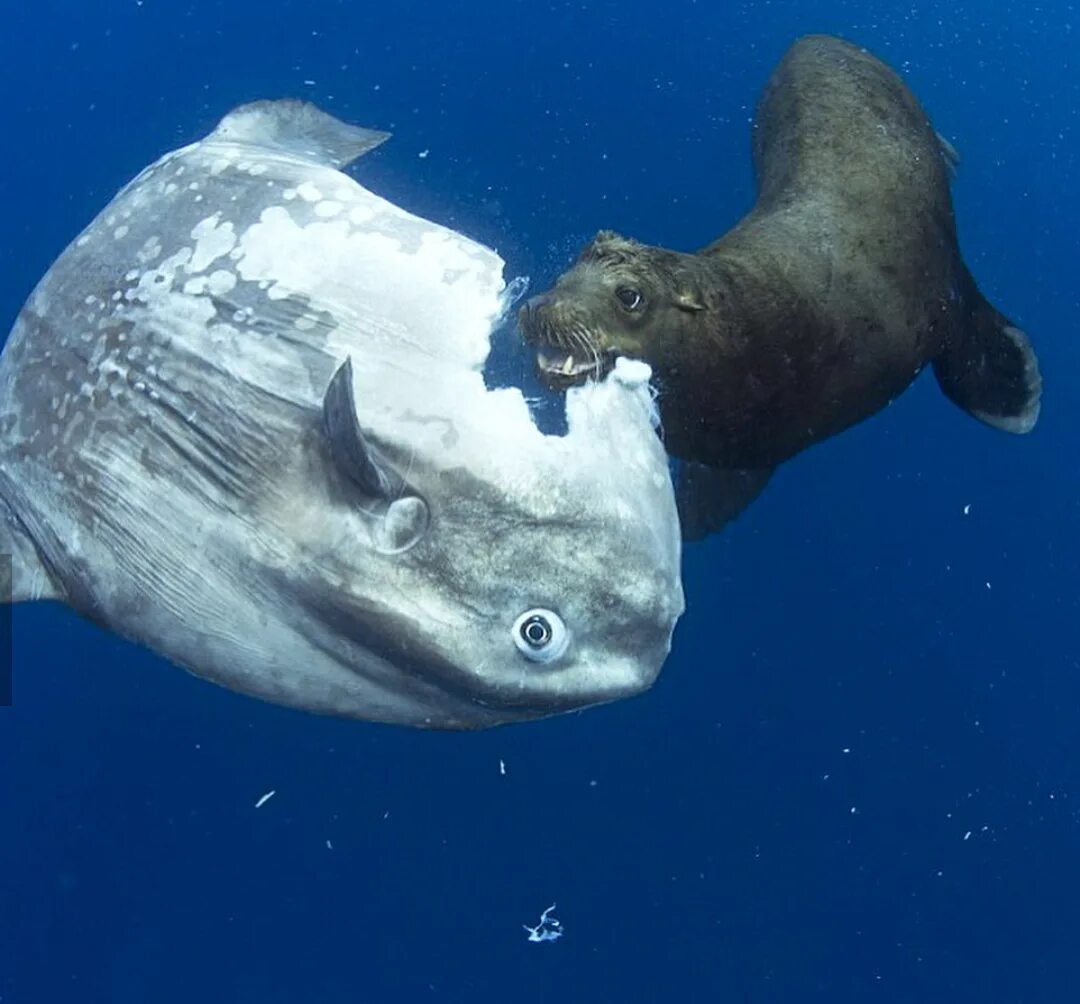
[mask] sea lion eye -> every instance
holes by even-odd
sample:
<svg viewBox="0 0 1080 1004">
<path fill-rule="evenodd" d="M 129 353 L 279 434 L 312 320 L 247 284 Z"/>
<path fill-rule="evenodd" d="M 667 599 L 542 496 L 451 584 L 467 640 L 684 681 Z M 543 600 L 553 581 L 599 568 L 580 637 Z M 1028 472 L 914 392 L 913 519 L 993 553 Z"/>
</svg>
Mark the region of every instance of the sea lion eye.
<svg viewBox="0 0 1080 1004">
<path fill-rule="evenodd" d="M 616 292 L 616 296 L 625 308 L 632 311 L 639 308 L 643 299 L 640 292 L 636 289 L 629 287 L 620 287 Z"/>
<path fill-rule="evenodd" d="M 559 658 L 565 651 L 569 642 L 569 632 L 559 615 L 550 610 L 538 608 L 526 611 L 516 619 L 512 631 L 514 642 L 521 654 L 531 661 L 547 663 Z"/>
</svg>

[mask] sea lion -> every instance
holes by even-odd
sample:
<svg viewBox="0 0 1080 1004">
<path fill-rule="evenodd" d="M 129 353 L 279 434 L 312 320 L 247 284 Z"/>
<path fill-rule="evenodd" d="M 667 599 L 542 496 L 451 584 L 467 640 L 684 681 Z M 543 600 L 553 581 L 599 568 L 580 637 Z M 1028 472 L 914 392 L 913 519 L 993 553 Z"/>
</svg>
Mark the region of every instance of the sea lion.
<svg viewBox="0 0 1080 1004">
<path fill-rule="evenodd" d="M 831 36 L 809 36 L 796 41 L 773 72 L 758 105 L 752 134 L 758 201 L 733 229 L 694 255 L 646 245 L 609 231 L 600 232 L 550 291 L 529 300 L 518 313 L 523 335 L 538 348 L 538 366 L 549 383 L 560 386 L 599 377 L 620 354 L 641 357 L 654 368 L 666 447 L 674 457 L 710 468 L 689 469 L 680 493 L 688 538 L 717 529 L 761 489 L 774 466 L 877 412 L 905 389 L 929 361 L 945 394 L 971 415 L 998 429 L 1021 434 L 1033 429 L 1038 415 L 1041 385 L 1038 364 L 1026 335 L 984 298 L 960 255 L 949 189 L 956 152 L 936 133 L 916 98 L 893 70 L 866 51 Z"/>
</svg>

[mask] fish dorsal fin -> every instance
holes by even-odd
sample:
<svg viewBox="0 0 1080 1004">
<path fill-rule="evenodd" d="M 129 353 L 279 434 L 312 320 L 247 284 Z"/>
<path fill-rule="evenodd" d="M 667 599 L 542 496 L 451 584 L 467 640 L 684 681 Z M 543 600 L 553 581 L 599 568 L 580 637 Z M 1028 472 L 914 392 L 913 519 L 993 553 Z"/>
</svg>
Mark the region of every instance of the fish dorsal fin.
<svg viewBox="0 0 1080 1004">
<path fill-rule="evenodd" d="M 351 357 L 347 357 L 334 374 L 324 395 L 323 408 L 323 424 L 334 462 L 339 471 L 369 497 L 387 500 L 391 499 L 390 481 L 374 460 L 359 424 L 353 385 L 353 371 Z"/>
<path fill-rule="evenodd" d="M 295 99 L 257 101 L 237 107 L 224 117 L 209 138 L 281 151 L 336 168 L 343 167 L 388 139 L 391 134 L 347 124 L 322 111 L 309 102 Z"/>
</svg>

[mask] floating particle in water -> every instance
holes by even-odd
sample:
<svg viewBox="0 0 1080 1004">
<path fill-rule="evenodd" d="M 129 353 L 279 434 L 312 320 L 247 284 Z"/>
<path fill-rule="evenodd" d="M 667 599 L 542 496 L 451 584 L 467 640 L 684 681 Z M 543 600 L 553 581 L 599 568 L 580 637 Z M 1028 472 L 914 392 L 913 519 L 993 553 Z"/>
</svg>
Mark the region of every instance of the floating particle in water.
<svg viewBox="0 0 1080 1004">
<path fill-rule="evenodd" d="M 522 926 L 528 933 L 528 941 L 533 942 L 543 942 L 554 941 L 561 937 L 564 932 L 561 922 L 551 915 L 556 907 L 554 903 L 542 912 L 538 925 L 531 927 L 527 925 Z"/>
</svg>

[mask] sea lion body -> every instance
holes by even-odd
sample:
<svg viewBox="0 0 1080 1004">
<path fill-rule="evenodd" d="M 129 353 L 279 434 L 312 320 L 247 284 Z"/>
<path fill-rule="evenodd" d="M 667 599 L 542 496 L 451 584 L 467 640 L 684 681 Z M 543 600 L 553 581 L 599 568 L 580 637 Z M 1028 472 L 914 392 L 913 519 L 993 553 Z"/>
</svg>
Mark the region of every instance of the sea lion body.
<svg viewBox="0 0 1080 1004">
<path fill-rule="evenodd" d="M 552 379 L 568 382 L 603 371 L 617 354 L 639 355 L 652 365 L 658 381 L 665 442 L 672 456 L 723 471 L 752 469 L 763 474 L 802 450 L 872 415 L 903 391 L 930 361 L 947 396 L 981 420 L 1009 432 L 1027 432 L 1037 420 L 1041 384 L 1036 360 L 1025 335 L 984 299 L 960 256 L 950 191 L 951 150 L 934 131 L 923 108 L 896 73 L 872 55 L 834 37 L 812 36 L 796 41 L 774 71 L 759 102 L 752 135 L 758 194 L 755 206 L 733 229 L 696 254 L 678 253 L 602 232 L 549 293 L 533 298 L 520 312 L 525 337 L 539 346 Z"/>
</svg>

